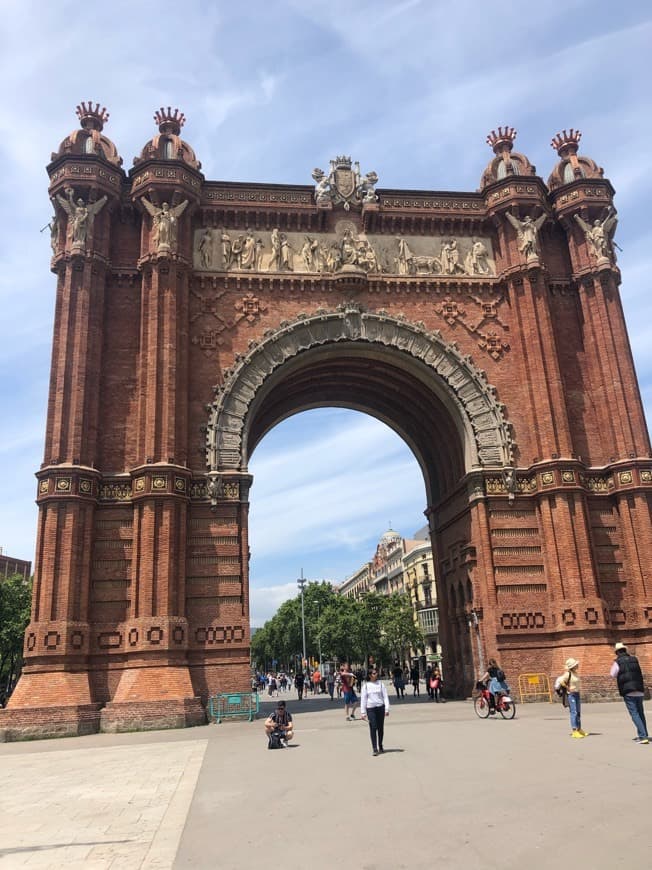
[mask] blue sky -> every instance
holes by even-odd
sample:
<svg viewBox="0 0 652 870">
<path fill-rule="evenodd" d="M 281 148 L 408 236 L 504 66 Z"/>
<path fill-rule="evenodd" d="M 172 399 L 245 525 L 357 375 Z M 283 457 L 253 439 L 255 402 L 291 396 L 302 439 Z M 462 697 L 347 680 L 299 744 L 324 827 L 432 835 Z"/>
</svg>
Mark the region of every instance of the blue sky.
<svg viewBox="0 0 652 870">
<path fill-rule="evenodd" d="M 194 146 L 208 179 L 310 183 L 311 169 L 344 152 L 379 173 L 379 187 L 474 191 L 491 153 L 484 141 L 489 129 L 509 123 L 519 131 L 516 147 L 528 155 L 545 181 L 556 160 L 548 142 L 558 130 L 572 126 L 583 130 L 581 150 L 599 162 L 616 189 L 623 301 L 646 409 L 652 408 L 652 335 L 648 279 L 652 233 L 648 212 L 652 185 L 652 116 L 648 83 L 652 42 L 652 8 L 645 2 L 500 3 L 364 0 L 357 2 L 295 0 L 274 2 L 114 2 L 109 6 L 88 2 L 4 0 L 2 21 L 0 157 L 4 171 L 0 208 L 0 299 L 3 329 L 0 344 L 0 546 L 17 557 L 33 558 L 36 514 L 34 473 L 42 459 L 55 281 L 49 270 L 49 233 L 38 233 L 51 217 L 44 166 L 61 140 L 76 126 L 75 105 L 81 100 L 100 101 L 112 114 L 105 131 L 117 145 L 127 169 L 155 130 L 151 114 L 160 105 L 179 106 L 188 119 L 183 135 Z M 307 577 L 340 580 L 369 558 L 389 521 L 407 537 L 423 524 L 424 486 L 415 460 L 399 439 L 381 424 L 351 412 L 326 409 L 290 418 L 266 436 L 252 457 L 252 618 L 259 623 L 290 593 L 302 566 Z"/>
</svg>

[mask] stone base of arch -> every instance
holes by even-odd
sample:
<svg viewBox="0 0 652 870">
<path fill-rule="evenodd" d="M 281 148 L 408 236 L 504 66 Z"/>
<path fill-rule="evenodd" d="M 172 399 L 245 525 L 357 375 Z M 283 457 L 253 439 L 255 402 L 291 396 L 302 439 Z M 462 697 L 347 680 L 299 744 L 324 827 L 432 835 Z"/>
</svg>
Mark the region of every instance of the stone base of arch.
<svg viewBox="0 0 652 870">
<path fill-rule="evenodd" d="M 197 726 L 207 724 L 206 712 L 199 697 L 180 699 L 121 702 L 110 702 L 102 708 L 99 719 L 99 731 L 113 733 L 135 731 L 160 730 Z"/>
<path fill-rule="evenodd" d="M 0 742 L 12 742 L 25 740 L 80 736 L 96 733 L 100 730 L 100 713 L 102 704 L 90 704 L 28 707 L 0 710 Z"/>
</svg>

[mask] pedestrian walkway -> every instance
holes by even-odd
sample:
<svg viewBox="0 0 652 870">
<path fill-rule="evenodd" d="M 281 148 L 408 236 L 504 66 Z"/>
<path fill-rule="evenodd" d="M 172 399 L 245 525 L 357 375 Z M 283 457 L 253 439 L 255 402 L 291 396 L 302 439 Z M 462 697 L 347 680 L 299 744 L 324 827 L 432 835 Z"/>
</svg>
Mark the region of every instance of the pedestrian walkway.
<svg viewBox="0 0 652 870">
<path fill-rule="evenodd" d="M 583 719 L 592 736 L 579 742 L 570 739 L 567 713 L 557 704 L 526 705 L 514 721 L 477 719 L 470 702 L 429 703 L 426 698 L 392 701 L 383 756 L 373 757 L 366 722 L 345 722 L 342 702 L 312 696 L 304 702 L 288 699 L 297 727 L 293 748 L 268 752 L 261 722 L 233 722 L 181 731 L 105 735 L 0 746 L 3 789 L 0 799 L 0 868 L 64 868 L 68 870 L 130 870 L 134 868 L 180 868 L 236 870 L 273 866 L 288 870 L 332 870 L 336 865 L 371 870 L 432 870 L 433 865 L 464 870 L 558 869 L 563 839 L 563 863 L 594 870 L 649 867 L 648 805 L 652 796 L 652 746 L 636 746 L 631 723 L 622 704 L 585 704 Z M 275 700 L 262 703 L 261 716 L 274 707 Z M 611 824 L 613 818 L 627 818 L 627 825 Z"/>
</svg>

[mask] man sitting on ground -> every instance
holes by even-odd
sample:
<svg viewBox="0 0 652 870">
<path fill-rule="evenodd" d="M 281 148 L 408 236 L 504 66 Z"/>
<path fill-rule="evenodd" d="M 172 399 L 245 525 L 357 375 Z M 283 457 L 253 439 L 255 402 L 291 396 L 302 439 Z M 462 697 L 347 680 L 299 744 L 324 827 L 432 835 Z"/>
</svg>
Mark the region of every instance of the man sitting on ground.
<svg viewBox="0 0 652 870">
<path fill-rule="evenodd" d="M 286 746 L 293 736 L 293 727 L 292 716 L 286 709 L 286 701 L 280 700 L 277 705 L 277 709 L 265 720 L 265 728 L 268 738 L 274 730 L 280 732 L 282 743 Z"/>
</svg>

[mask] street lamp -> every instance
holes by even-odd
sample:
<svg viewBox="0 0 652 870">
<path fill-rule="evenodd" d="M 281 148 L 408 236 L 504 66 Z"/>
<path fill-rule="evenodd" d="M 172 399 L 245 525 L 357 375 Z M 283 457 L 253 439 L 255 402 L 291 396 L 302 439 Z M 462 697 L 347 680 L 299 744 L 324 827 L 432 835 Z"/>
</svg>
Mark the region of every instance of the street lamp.
<svg viewBox="0 0 652 870">
<path fill-rule="evenodd" d="M 301 576 L 297 581 L 297 583 L 301 593 L 301 605 L 302 627 L 303 652 L 302 671 L 306 660 L 306 641 L 305 622 L 304 599 L 304 588 L 307 581 L 303 578 L 303 569 L 301 569 Z"/>
</svg>

